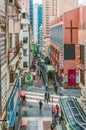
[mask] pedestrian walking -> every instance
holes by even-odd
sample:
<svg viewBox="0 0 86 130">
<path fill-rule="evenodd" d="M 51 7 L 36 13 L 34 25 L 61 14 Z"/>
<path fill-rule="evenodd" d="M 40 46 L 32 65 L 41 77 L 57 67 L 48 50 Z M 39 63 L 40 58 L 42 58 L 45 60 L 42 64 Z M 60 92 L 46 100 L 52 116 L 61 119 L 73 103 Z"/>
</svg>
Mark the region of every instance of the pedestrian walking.
<svg viewBox="0 0 86 130">
<path fill-rule="evenodd" d="M 51 93 L 47 92 L 47 103 L 50 102 L 50 94 Z"/>
<path fill-rule="evenodd" d="M 46 103 L 47 97 L 47 92 L 45 92 L 44 96 L 44 100 Z"/>
<path fill-rule="evenodd" d="M 54 81 L 53 84 L 54 88 L 56 85 L 56 81 Z"/>
<path fill-rule="evenodd" d="M 48 84 L 46 82 L 45 86 L 46 92 L 48 89 Z"/>
<path fill-rule="evenodd" d="M 26 96 L 24 95 L 22 99 L 22 105 L 24 101 L 26 104 Z"/>
<path fill-rule="evenodd" d="M 54 120 L 55 110 L 55 109 L 52 105 L 51 115 L 52 113 L 52 122 Z"/>
<path fill-rule="evenodd" d="M 54 87 L 56 95 L 57 93 L 58 86 L 56 85 Z"/>
<path fill-rule="evenodd" d="M 59 107 L 58 103 L 55 107 L 56 115 L 54 116 L 58 117 Z"/>
<path fill-rule="evenodd" d="M 42 106 L 43 104 L 40 98 L 39 105 L 39 110 L 41 111 L 42 110 Z"/>
<path fill-rule="evenodd" d="M 47 95 L 48 97 L 48 102 L 50 102 L 50 95 L 49 91 Z"/>
<path fill-rule="evenodd" d="M 40 79 L 42 76 L 42 72 L 40 70 Z"/>
<path fill-rule="evenodd" d="M 37 70 L 37 76 L 39 76 L 39 70 Z"/>
</svg>

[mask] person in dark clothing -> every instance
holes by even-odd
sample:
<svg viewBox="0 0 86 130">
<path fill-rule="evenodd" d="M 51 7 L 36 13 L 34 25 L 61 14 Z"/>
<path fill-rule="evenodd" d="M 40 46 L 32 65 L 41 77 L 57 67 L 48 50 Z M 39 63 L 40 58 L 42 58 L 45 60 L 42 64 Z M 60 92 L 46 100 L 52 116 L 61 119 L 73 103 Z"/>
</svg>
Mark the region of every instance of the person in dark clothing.
<svg viewBox="0 0 86 130">
<path fill-rule="evenodd" d="M 41 111 L 42 110 L 42 106 L 43 104 L 40 98 L 39 105 L 39 110 Z"/>
<path fill-rule="evenodd" d="M 46 103 L 47 97 L 47 92 L 45 92 L 44 96 L 44 100 Z"/>
<path fill-rule="evenodd" d="M 42 72 L 40 70 L 40 79 L 42 76 Z"/>
<path fill-rule="evenodd" d="M 54 88 L 56 85 L 56 81 L 54 81 L 53 84 Z"/>
<path fill-rule="evenodd" d="M 56 81 L 54 81 L 53 84 L 56 95 L 57 93 L 57 89 L 58 87 Z"/>
<path fill-rule="evenodd" d="M 51 93 L 47 92 L 47 103 L 50 102 L 50 94 Z"/>
<path fill-rule="evenodd" d="M 48 89 L 48 84 L 46 82 L 45 86 L 46 92 Z"/>
<path fill-rule="evenodd" d="M 22 105 L 24 101 L 26 104 L 26 96 L 24 95 L 22 99 Z"/>
<path fill-rule="evenodd" d="M 56 85 L 54 87 L 56 95 L 57 93 L 58 86 Z"/>
</svg>

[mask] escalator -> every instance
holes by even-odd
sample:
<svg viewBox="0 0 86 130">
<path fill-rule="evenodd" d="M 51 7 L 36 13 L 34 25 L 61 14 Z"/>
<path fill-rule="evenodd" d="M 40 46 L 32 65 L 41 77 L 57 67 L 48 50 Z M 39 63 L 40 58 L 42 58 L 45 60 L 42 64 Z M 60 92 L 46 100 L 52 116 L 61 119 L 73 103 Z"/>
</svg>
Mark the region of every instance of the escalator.
<svg viewBox="0 0 86 130">
<path fill-rule="evenodd" d="M 66 121 L 68 129 L 73 130 L 86 130 L 86 115 L 82 109 L 78 102 L 75 98 L 62 98 L 60 101 L 61 110 L 63 114 L 64 118 L 65 122 Z"/>
</svg>

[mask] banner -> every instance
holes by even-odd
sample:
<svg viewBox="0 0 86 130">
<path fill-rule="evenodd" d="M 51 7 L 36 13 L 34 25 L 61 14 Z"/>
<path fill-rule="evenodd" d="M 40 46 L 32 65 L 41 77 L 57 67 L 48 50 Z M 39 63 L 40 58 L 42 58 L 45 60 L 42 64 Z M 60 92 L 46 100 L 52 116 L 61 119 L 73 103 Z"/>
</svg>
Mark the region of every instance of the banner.
<svg viewBox="0 0 86 130">
<path fill-rule="evenodd" d="M 75 69 L 73 70 L 68 70 L 68 86 L 76 86 L 76 70 Z"/>
</svg>

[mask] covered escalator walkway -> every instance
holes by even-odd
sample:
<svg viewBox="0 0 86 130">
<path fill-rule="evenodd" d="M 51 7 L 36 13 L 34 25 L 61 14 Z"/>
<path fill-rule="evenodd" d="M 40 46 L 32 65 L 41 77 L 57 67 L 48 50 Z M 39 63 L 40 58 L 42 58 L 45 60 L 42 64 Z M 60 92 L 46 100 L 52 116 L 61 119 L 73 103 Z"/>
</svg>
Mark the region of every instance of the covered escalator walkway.
<svg viewBox="0 0 86 130">
<path fill-rule="evenodd" d="M 66 126 L 67 130 L 86 130 L 86 115 L 79 103 L 76 98 L 66 97 L 65 98 L 61 98 L 60 102 L 61 110 L 62 117 L 65 121 L 66 122 Z"/>
</svg>

